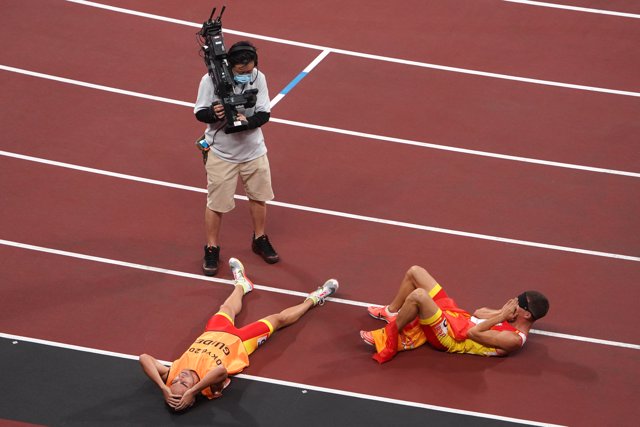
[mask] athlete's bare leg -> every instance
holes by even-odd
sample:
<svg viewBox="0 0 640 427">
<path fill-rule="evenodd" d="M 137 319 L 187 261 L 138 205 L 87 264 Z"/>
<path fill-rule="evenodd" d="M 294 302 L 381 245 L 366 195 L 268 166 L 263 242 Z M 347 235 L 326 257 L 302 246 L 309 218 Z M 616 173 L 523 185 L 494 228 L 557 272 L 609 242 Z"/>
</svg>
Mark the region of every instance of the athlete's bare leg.
<svg viewBox="0 0 640 427">
<path fill-rule="evenodd" d="M 418 316 L 422 319 L 426 319 L 434 315 L 439 308 L 430 296 L 428 291 L 421 288 L 413 290 L 406 298 L 404 304 L 401 306 L 400 311 L 396 320 L 396 324 L 399 331 L 403 329 L 408 323 L 412 321 Z"/>
<path fill-rule="evenodd" d="M 388 307 L 389 311 L 393 312 L 397 312 L 403 305 L 408 296 L 416 289 L 423 289 L 428 293 L 437 283 L 435 279 L 423 268 L 418 266 L 411 266 L 405 274 L 396 295 Z M 413 317 L 415 319 L 415 312 Z"/>
<path fill-rule="evenodd" d="M 236 285 L 233 291 L 227 299 L 222 304 L 219 309 L 230 317 L 233 322 L 236 315 L 241 312 L 242 306 L 242 299 L 244 295 L 244 290 L 242 285 Z"/>
<path fill-rule="evenodd" d="M 269 321 L 275 330 L 281 329 L 294 323 L 300 319 L 306 312 L 314 306 L 312 299 L 306 299 L 305 301 L 297 305 L 285 309 L 279 313 L 271 315 L 266 317 L 265 320 Z"/>
</svg>

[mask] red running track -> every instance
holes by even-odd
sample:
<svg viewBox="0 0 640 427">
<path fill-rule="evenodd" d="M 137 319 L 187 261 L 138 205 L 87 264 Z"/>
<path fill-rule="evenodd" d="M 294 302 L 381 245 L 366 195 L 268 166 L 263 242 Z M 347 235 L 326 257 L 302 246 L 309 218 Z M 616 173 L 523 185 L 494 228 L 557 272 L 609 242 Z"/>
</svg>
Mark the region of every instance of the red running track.
<svg viewBox="0 0 640 427">
<path fill-rule="evenodd" d="M 569 170 L 452 153 L 271 123 L 265 127 L 278 201 L 412 223 L 638 257 L 638 178 Z M 236 212 L 224 218 L 223 257 L 240 256 L 257 284 L 305 293 L 331 275 L 341 280 L 340 298 L 367 303 L 387 303 L 406 267 L 424 264 L 464 306 L 497 305 L 523 288 L 542 288 L 552 301 L 553 311 L 535 329 L 632 344 L 638 339 L 633 326 L 639 269 L 637 262 L 476 239 L 318 214 L 275 206 L 270 209 L 270 231 L 284 262 L 268 267 L 249 252 L 250 227 L 245 203 L 239 200 Z M 633 133 L 638 110 L 636 98 L 563 89 L 440 72 L 331 54 L 273 110 L 274 117 L 428 142 L 636 172 L 638 156 Z M 253 357 L 249 374 L 531 420 L 576 425 L 625 424 L 637 414 L 632 397 L 638 385 L 637 350 L 533 335 L 526 350 L 514 357 L 500 360 L 446 355 L 424 349 L 400 355 L 393 363 L 378 367 L 357 336 L 358 329 L 378 326 L 361 307 L 332 302 L 277 336 Z M 168 361 L 181 351 L 228 292 L 227 286 L 26 250 L 2 245 L 3 294 L 10 303 L 2 319 L 2 332 L 133 354 L 148 352 Z M 198 274 L 204 194 L 3 157 L 1 239 Z M 202 188 L 204 176 L 190 141 L 201 130 L 188 108 L 5 72 L 0 74 L 9 108 L 3 110 L 1 150 Z M 194 29 L 61 2 L 24 2 L 3 14 L 2 38 L 13 42 L 0 56 L 5 65 L 191 102 L 203 67 L 195 54 Z M 563 81 L 568 74 L 574 83 L 610 85 L 634 91 L 633 79 L 591 68 L 583 80 L 566 70 L 581 67 L 580 60 L 528 64 L 515 58 L 503 65 L 482 51 L 475 58 L 459 53 L 457 61 L 483 60 L 482 69 Z M 318 54 L 315 50 L 258 41 L 273 96 Z M 373 35 L 318 39 L 311 27 L 274 25 L 275 35 L 368 52 L 381 45 Z M 259 291 L 251 294 L 239 322 L 252 320 L 298 301 L 298 297 Z M 571 19 L 577 29 L 597 18 L 490 2 L 502 14 L 518 13 L 531 19 Z M 394 28 L 396 57 L 435 61 L 439 56 L 400 46 L 420 19 L 416 16 L 403 31 Z M 27 17 L 48 29 L 40 55 L 29 54 L 23 44 Z M 210 7 L 201 2 L 182 9 L 168 2 L 152 12 L 198 22 Z M 247 28 L 229 13 L 228 28 L 272 34 L 251 21 Z M 505 383 L 536 393 L 535 401 L 525 401 L 520 393 L 504 393 Z M 615 312 L 617 328 L 593 319 L 595 314 Z M 415 93 L 422 95 L 416 107 L 393 109 Z M 620 68 L 634 59 L 607 52 Z M 606 47 L 584 43 L 583 58 Z M 360 13 L 362 23 L 380 19 L 373 7 L 368 18 Z M 517 39 L 516 33 L 501 33 L 502 44 Z M 307 19 L 331 19 L 309 9 Z M 405 85 L 391 84 L 388 75 L 407 80 Z M 33 121 L 34 105 L 46 112 Z M 33 143 L 44 134 L 47 144 Z M 441 60 L 461 66 L 450 56 Z M 443 14 L 438 22 L 453 22 Z M 584 410 L 567 411 L 567 404 Z"/>
</svg>

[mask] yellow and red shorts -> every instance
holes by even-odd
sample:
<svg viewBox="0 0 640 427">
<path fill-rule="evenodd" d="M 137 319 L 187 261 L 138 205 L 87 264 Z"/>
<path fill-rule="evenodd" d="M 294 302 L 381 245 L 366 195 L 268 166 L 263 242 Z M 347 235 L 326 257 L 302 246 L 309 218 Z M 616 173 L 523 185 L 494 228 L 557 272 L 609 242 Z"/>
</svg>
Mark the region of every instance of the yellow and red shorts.
<svg viewBox="0 0 640 427">
<path fill-rule="evenodd" d="M 452 342 L 458 340 L 465 340 L 467 331 L 472 325 L 469 320 L 470 314 L 458 307 L 454 300 L 449 297 L 439 284 L 430 291 L 430 295 L 439 308 L 436 313 L 426 319 L 419 319 L 419 322 L 426 336 L 427 341 L 434 347 L 440 350 L 447 350 Z"/>
<path fill-rule="evenodd" d="M 397 346 L 398 351 L 408 350 L 420 347 L 426 342 L 438 350 L 447 351 L 452 343 L 457 339 L 464 339 L 470 325 L 468 313 L 457 306 L 454 300 L 450 298 L 440 285 L 435 285 L 428 294 L 438 306 L 437 312 L 427 319 L 421 319 L 417 316 L 400 331 L 398 331 Z M 387 347 L 389 338 L 386 328 L 372 331 L 377 353 L 381 351 Z"/>
<path fill-rule="evenodd" d="M 265 319 L 261 319 L 241 328 L 236 327 L 228 314 L 221 311 L 211 317 L 206 324 L 205 331 L 218 331 L 232 334 L 240 338 L 248 354 L 252 353 L 270 337 L 274 331 L 273 327 L 270 322 Z"/>
</svg>

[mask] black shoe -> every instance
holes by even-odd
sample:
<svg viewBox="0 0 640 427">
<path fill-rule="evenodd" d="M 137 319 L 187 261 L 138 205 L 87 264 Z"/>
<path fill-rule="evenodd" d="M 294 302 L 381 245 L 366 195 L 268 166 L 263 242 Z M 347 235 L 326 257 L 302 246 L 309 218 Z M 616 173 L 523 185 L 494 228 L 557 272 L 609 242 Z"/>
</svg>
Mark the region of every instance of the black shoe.
<svg viewBox="0 0 640 427">
<path fill-rule="evenodd" d="M 255 233 L 252 242 L 252 251 L 261 256 L 267 263 L 272 264 L 279 262 L 279 257 L 275 250 L 272 246 L 266 234 L 255 239 Z"/>
<path fill-rule="evenodd" d="M 203 272 L 206 276 L 214 276 L 218 270 L 219 260 L 220 246 L 204 246 L 204 253 L 205 253 L 202 266 Z"/>
</svg>

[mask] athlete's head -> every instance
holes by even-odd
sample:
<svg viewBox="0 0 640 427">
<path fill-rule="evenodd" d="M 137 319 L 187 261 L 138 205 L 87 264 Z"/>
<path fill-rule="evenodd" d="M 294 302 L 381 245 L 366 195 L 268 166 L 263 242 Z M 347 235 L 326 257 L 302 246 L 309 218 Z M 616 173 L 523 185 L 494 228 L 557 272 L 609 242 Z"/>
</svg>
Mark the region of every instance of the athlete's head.
<svg viewBox="0 0 640 427">
<path fill-rule="evenodd" d="M 199 382 L 200 378 L 198 376 L 194 371 L 187 369 L 183 369 L 171 382 L 170 387 L 171 393 L 177 395 L 182 396 L 189 389 Z"/>
<path fill-rule="evenodd" d="M 536 291 L 526 291 L 518 296 L 518 305 L 531 317 L 531 321 L 537 320 L 543 317 L 547 314 L 549 307 L 548 299 L 542 294 Z"/>
</svg>

